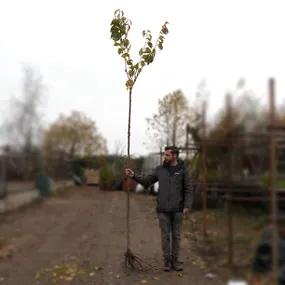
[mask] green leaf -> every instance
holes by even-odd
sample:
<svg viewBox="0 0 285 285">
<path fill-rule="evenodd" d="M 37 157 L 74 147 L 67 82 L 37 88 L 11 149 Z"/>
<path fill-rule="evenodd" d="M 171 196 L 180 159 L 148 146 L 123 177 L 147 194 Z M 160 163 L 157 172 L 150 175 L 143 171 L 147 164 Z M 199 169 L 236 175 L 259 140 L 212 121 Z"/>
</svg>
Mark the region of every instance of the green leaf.
<svg viewBox="0 0 285 285">
<path fill-rule="evenodd" d="M 151 53 L 151 49 L 148 47 L 146 47 L 145 52 L 147 53 Z"/>
<path fill-rule="evenodd" d="M 111 26 L 113 26 L 117 25 L 118 21 L 117 19 L 113 19 L 111 22 Z"/>
<path fill-rule="evenodd" d="M 150 34 L 148 34 L 147 39 L 149 41 L 153 40 L 152 39 L 152 35 Z"/>
<path fill-rule="evenodd" d="M 147 54 L 146 54 L 142 56 L 145 62 L 148 62 L 149 55 Z"/>
<path fill-rule="evenodd" d="M 119 18 L 123 16 L 124 14 L 124 12 L 122 10 L 118 9 L 116 11 L 115 9 L 114 16 L 117 18 Z"/>
<path fill-rule="evenodd" d="M 134 84 L 133 80 L 130 79 L 126 81 L 126 86 L 128 89 L 133 87 Z"/>
<path fill-rule="evenodd" d="M 130 77 L 133 77 L 134 75 L 134 70 L 129 70 L 128 73 Z"/>
<path fill-rule="evenodd" d="M 111 38 L 115 41 L 118 41 L 121 37 L 119 33 L 118 32 L 114 32 L 111 34 Z"/>
<path fill-rule="evenodd" d="M 129 57 L 129 54 L 127 53 L 125 53 L 121 56 L 126 59 L 127 58 Z"/>
<path fill-rule="evenodd" d="M 164 26 L 163 24 L 162 31 L 164 34 L 168 34 L 168 32 L 169 32 L 167 27 L 166 24 Z"/>
<path fill-rule="evenodd" d="M 155 53 L 154 52 L 147 55 L 144 57 L 145 61 L 148 65 L 153 62 Z"/>
<path fill-rule="evenodd" d="M 124 46 L 127 47 L 128 47 L 130 43 L 128 39 L 125 39 L 124 42 Z"/>
</svg>

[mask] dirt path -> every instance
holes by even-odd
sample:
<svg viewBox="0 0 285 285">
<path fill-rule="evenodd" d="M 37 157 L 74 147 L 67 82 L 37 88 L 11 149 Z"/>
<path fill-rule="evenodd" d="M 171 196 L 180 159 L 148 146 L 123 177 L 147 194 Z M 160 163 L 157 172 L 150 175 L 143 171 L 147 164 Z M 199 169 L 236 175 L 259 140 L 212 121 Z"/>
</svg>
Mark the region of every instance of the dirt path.
<svg viewBox="0 0 285 285">
<path fill-rule="evenodd" d="M 123 269 L 122 262 L 126 244 L 125 239 L 125 193 L 119 192 L 105 192 L 91 188 L 77 188 L 61 196 L 51 198 L 37 205 L 0 217 L 0 238 L 15 246 L 15 252 L 8 258 L 0 259 L 0 284 L 13 285 L 52 284 L 99 284 L 177 284 L 210 285 L 223 284 L 216 279 L 210 280 L 205 277 L 205 273 L 191 263 L 191 254 L 187 241 L 183 238 L 182 247 L 182 258 L 184 262 L 185 270 L 182 275 L 175 272 L 166 273 L 161 270 L 143 273 L 133 272 L 127 275 Z M 161 260 L 160 234 L 156 214 L 154 210 L 155 203 L 153 197 L 143 195 L 133 194 L 131 198 L 131 224 L 132 236 L 131 241 L 134 252 L 147 261 L 159 267 L 162 265 Z"/>
</svg>

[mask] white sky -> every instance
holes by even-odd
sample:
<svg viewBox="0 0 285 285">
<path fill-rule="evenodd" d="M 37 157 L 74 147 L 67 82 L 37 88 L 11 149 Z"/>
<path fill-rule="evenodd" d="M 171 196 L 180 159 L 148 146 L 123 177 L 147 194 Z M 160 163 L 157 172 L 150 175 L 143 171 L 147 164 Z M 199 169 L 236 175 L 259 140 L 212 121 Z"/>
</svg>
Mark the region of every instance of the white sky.
<svg viewBox="0 0 285 285">
<path fill-rule="evenodd" d="M 2 115 L 0 123 L 6 114 L 10 95 L 19 95 L 22 75 L 22 65 L 28 62 L 39 69 L 48 88 L 48 97 L 45 103 L 44 118 L 46 124 L 55 120 L 60 113 L 68 114 L 72 110 L 82 111 L 97 122 L 99 130 L 108 142 L 108 149 L 112 153 L 117 140 L 124 144 L 127 140 L 127 114 L 128 100 L 125 85 L 124 65 L 110 39 L 110 24 L 114 10 L 121 8 L 133 24 L 130 35 L 133 51 L 136 55 L 143 42 L 141 31 L 150 28 L 155 38 L 164 22 L 168 19 L 170 32 L 166 37 L 164 50 L 157 55 L 154 62 L 143 70 L 134 89 L 131 150 L 132 154 L 145 154 L 148 150 L 143 143 L 148 141 L 146 134 L 146 117 L 150 117 L 157 109 L 157 101 L 168 93 L 181 87 L 191 104 L 200 81 L 206 79 L 208 88 L 211 92 L 209 106 L 212 114 L 221 106 L 225 92 L 234 89 L 237 81 L 241 77 L 245 77 L 248 88 L 252 89 L 266 101 L 267 85 L 267 77 L 274 76 L 277 80 L 277 93 L 279 101 L 284 100 L 285 80 L 284 1 L 241 0 L 151 1 L 147 0 L 143 1 L 47 0 L 0 0 L 0 111 Z"/>
</svg>

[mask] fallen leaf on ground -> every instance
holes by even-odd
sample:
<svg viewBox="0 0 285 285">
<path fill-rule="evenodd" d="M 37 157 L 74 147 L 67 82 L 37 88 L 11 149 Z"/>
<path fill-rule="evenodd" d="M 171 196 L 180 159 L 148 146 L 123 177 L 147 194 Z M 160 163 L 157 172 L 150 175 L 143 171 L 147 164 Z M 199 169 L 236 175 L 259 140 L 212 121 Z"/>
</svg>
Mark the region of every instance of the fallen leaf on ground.
<svg viewBox="0 0 285 285">
<path fill-rule="evenodd" d="M 16 247 L 13 245 L 5 245 L 1 247 L 0 250 L 0 259 L 3 258 L 5 258 L 10 256 L 16 251 Z"/>
<path fill-rule="evenodd" d="M 45 276 L 45 275 L 51 278 L 54 283 L 56 283 L 61 280 L 64 280 L 69 282 L 76 278 L 77 277 L 82 277 L 86 275 L 87 273 L 81 268 L 79 264 L 75 263 L 67 263 L 60 265 L 56 265 L 49 269 L 43 269 L 35 274 L 35 279 L 39 279 L 41 277 Z"/>
<path fill-rule="evenodd" d="M 205 273 L 205 277 L 209 279 L 214 279 L 215 278 L 215 274 L 211 273 L 207 273 L 206 275 Z"/>
</svg>

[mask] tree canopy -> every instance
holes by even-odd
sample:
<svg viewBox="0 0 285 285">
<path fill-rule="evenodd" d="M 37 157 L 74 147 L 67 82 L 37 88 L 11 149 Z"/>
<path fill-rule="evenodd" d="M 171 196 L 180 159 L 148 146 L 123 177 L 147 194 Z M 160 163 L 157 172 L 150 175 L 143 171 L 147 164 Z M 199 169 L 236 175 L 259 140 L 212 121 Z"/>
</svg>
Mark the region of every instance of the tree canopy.
<svg viewBox="0 0 285 285">
<path fill-rule="evenodd" d="M 189 106 L 187 99 L 181 90 L 177 90 L 173 92 L 168 94 L 158 101 L 158 108 L 157 113 L 153 114 L 152 118 L 147 118 L 148 128 L 148 132 L 151 138 L 154 139 L 159 147 L 165 145 L 185 145 L 185 140 L 186 126 L 195 120 L 195 114 Z"/>
<path fill-rule="evenodd" d="M 62 153 L 66 153 L 70 159 L 77 157 L 88 156 L 98 154 L 103 154 L 107 153 L 106 141 L 98 131 L 95 121 L 92 120 L 82 113 L 77 111 L 73 111 L 70 115 L 61 115 L 46 131 L 44 137 L 44 146 L 45 152 L 51 155 L 61 152 Z"/>
</svg>

